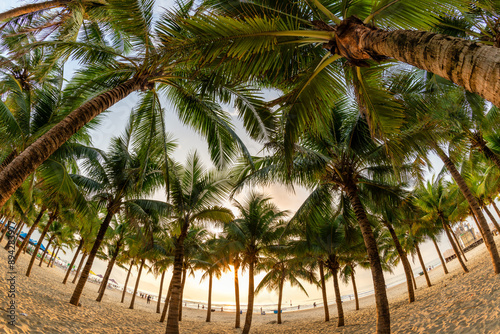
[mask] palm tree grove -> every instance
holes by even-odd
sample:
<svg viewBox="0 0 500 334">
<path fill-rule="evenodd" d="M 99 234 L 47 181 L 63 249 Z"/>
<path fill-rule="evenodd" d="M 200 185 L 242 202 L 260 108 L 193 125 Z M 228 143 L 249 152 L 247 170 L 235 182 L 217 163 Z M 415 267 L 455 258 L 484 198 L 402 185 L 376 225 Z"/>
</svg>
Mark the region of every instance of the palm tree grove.
<svg viewBox="0 0 500 334">
<path fill-rule="evenodd" d="M 2 333 L 224 333 L 228 334 L 269 333 L 499 333 L 500 238 L 500 87 L 500 1 L 494 0 L 111 0 L 4 0 L 0 5 L 0 244 Z"/>
</svg>

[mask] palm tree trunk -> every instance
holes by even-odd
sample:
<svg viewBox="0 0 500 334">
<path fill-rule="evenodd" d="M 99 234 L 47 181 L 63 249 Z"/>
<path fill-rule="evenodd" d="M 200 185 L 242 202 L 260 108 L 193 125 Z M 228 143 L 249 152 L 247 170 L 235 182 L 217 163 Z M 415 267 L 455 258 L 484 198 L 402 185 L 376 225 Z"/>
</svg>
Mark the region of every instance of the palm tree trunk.
<svg viewBox="0 0 500 334">
<path fill-rule="evenodd" d="M 107 214 L 101 225 L 95 240 L 92 248 L 90 252 L 83 270 L 76 287 L 70 300 L 70 303 L 73 305 L 78 306 L 80 298 L 89 275 L 94 260 L 96 256 L 102 242 L 104 238 L 105 233 L 108 228 L 115 211 L 109 208 Z"/>
<path fill-rule="evenodd" d="M 386 292 L 385 281 L 381 264 L 378 252 L 377 244 L 370 224 L 363 206 L 359 198 L 357 185 L 351 182 L 345 189 L 349 198 L 354 211 L 363 236 L 363 239 L 366 247 L 371 270 L 374 287 L 377 312 L 377 334 L 383 334 L 390 333 L 390 316 L 389 305 Z"/>
<path fill-rule="evenodd" d="M 48 268 L 52 262 L 53 259 L 58 246 L 56 245 L 58 244 L 54 243 L 52 253 L 50 257 L 46 267 Z"/>
<path fill-rule="evenodd" d="M 128 281 L 131 273 L 131 270 L 133 266 L 134 262 L 132 261 L 129 268 L 126 279 L 124 286 L 124 289 L 122 293 L 121 303 L 124 303 L 125 293 L 126 295 Z"/>
<path fill-rule="evenodd" d="M 338 279 L 338 268 L 333 268 L 335 269 L 331 269 L 331 270 L 333 277 L 334 288 L 337 307 L 338 319 L 338 327 L 344 326 L 344 315 L 341 297 L 340 289 Z"/>
<path fill-rule="evenodd" d="M 108 264 L 101 286 L 98 296 L 96 300 L 96 301 L 101 302 L 103 297 L 106 290 L 107 285 L 112 271 L 117 258 L 118 257 L 121 245 L 120 243 L 117 243 L 116 248 L 109 263 Z"/>
<path fill-rule="evenodd" d="M 9 218 L 5 220 L 2 223 L 2 230 L 3 228 L 2 236 L 0 238 L 0 242 L 1 242 L 9 229 L 8 226 L 9 226 L 8 221 L 11 219 Z M 7 224 L 5 227 L 4 224 L 6 221 L 7 223 Z M 19 250 L 18 251 L 19 253 Z"/>
<path fill-rule="evenodd" d="M 73 111 L 61 121 L 44 134 L 28 147 L 0 172 L 0 207 L 2 207 L 15 191 L 24 181 L 33 172 L 63 144 L 74 134 L 99 114 L 141 87 L 146 83 L 144 78 L 134 77 L 85 103 Z M 88 257 L 93 261 L 94 255 L 92 254 Z M 73 298 L 77 299 L 81 293 L 79 293 Z M 85 279 L 87 277 L 84 269 Z"/>
<path fill-rule="evenodd" d="M 51 268 L 53 268 L 55 260 L 56 260 L 59 252 L 61 248 L 62 247 L 58 247 L 54 256 L 52 257 L 50 262 L 49 263 Z"/>
<path fill-rule="evenodd" d="M 41 267 L 44 259 L 46 255 L 48 252 L 50 246 L 52 242 L 55 237 L 54 235 L 50 237 L 46 247 L 45 250 L 42 255 L 39 263 L 39 267 Z"/>
<path fill-rule="evenodd" d="M 34 263 L 37 256 L 39 250 L 42 244 L 43 240 L 51 225 L 55 219 L 56 215 L 55 210 L 50 216 L 49 220 L 44 228 L 33 253 L 29 264 L 26 272 L 26 276 L 29 277 Z"/>
<path fill-rule="evenodd" d="M 240 328 L 240 307 L 239 286 L 239 279 L 238 275 L 239 265 L 235 260 L 234 269 L 234 277 L 235 293 L 236 313 L 235 324 L 235 328 Z"/>
<path fill-rule="evenodd" d="M 163 286 L 164 282 L 164 278 L 166 273 L 166 271 L 165 269 L 162 273 L 160 281 L 160 285 L 158 299 L 156 313 L 160 313 L 161 309 L 161 299 Z"/>
<path fill-rule="evenodd" d="M 484 242 L 486 239 L 486 238 L 480 224 L 479 223 L 474 213 L 472 211 L 471 214 L 476 224 L 476 226 L 477 226 L 483 240 Z"/>
<path fill-rule="evenodd" d="M 183 293 L 185 285 L 187 274 L 187 270 L 186 266 L 184 266 L 183 271 L 181 289 L 180 293 L 179 308 L 179 321 L 182 321 L 182 313 L 183 307 L 182 303 L 183 299 Z"/>
<path fill-rule="evenodd" d="M 255 294 L 254 289 L 254 261 L 255 260 L 251 259 L 249 265 L 249 280 L 248 299 L 247 310 L 246 314 L 244 327 L 242 333 L 243 334 L 248 334 L 250 331 L 251 324 L 253 315 L 254 299 Z"/>
<path fill-rule="evenodd" d="M 72 281 L 73 284 L 75 284 L 77 280 L 78 279 L 82 268 L 88 255 L 87 253 L 83 253 L 82 256 L 82 257 L 77 268 L 77 270 L 74 277 Z"/>
<path fill-rule="evenodd" d="M 463 250 L 462 246 L 461 246 L 457 237 L 455 233 L 452 229 L 451 226 L 449 226 L 450 230 L 450 232 L 461 254 L 466 262 L 468 262 L 468 261 Z"/>
<path fill-rule="evenodd" d="M 130 309 L 134 309 L 134 305 L 137 292 L 139 284 L 142 271 L 143 267 L 145 263 L 145 259 L 141 259 L 141 264 L 138 272 L 138 276 L 136 281 L 134 290 L 129 308 Z"/>
<path fill-rule="evenodd" d="M 500 211 L 497 206 L 494 200 L 492 199 L 491 198 L 491 203 L 493 206 L 498 216 L 500 217 Z"/>
<path fill-rule="evenodd" d="M 355 310 L 359 310 L 359 298 L 357 290 L 357 288 L 356 284 L 354 270 L 351 275 L 351 279 L 353 287 L 354 294 L 355 300 Z"/>
<path fill-rule="evenodd" d="M 29 4 L 22 6 L 0 13 L 0 21 L 2 21 L 20 16 L 27 14 L 31 14 L 40 11 L 53 8 L 66 6 L 71 1 L 67 0 L 57 0 L 53 1 L 48 1 L 39 3 Z"/>
<path fill-rule="evenodd" d="M 209 272 L 209 287 L 208 302 L 207 311 L 206 322 L 210 322 L 211 320 L 211 307 L 212 289 L 212 281 L 213 277 L 212 272 Z"/>
<path fill-rule="evenodd" d="M 441 263 L 445 274 L 448 274 L 448 270 L 445 262 L 439 249 L 437 242 L 432 238 L 431 239 L 433 242 L 436 249 Z"/>
<path fill-rule="evenodd" d="M 472 147 L 483 153 L 486 158 L 490 160 L 499 168 L 500 168 L 500 160 L 499 156 L 488 147 L 486 142 L 481 132 L 477 131 L 471 134 L 473 135 L 468 137 L 472 145 Z M 469 132 L 471 131 L 468 129 L 463 129 Z"/>
<path fill-rule="evenodd" d="M 39 214 L 33 223 L 28 232 L 21 245 L 18 249 L 16 253 L 14 261 L 17 262 L 18 259 L 22 251 L 28 244 L 32 234 L 37 227 L 43 215 L 47 209 L 43 206 Z"/>
<path fill-rule="evenodd" d="M 451 245 L 463 270 L 467 273 L 469 271 L 462 259 L 459 251 L 450 233 L 448 223 L 447 225 L 441 217 L 443 228 L 444 228 Z"/>
<path fill-rule="evenodd" d="M 78 255 L 82 248 L 84 243 L 83 239 L 84 238 L 80 239 L 79 245 L 77 249 L 69 267 L 68 268 L 65 276 L 62 283 L 65 284 L 66 284 L 67 280 L 76 261 Z"/>
<path fill-rule="evenodd" d="M 278 324 L 282 324 L 282 315 L 281 317 L 282 309 L 281 311 L 282 302 L 283 290 L 285 277 L 284 276 L 284 272 L 282 272 L 280 281 L 279 286 L 278 306 L 277 321 Z"/>
<path fill-rule="evenodd" d="M 323 262 L 319 260 L 319 265 L 320 277 L 322 293 L 323 302 L 325 315 L 325 322 L 329 322 L 329 313 L 327 296 L 326 292 L 326 288 L 324 272 Z"/>
<path fill-rule="evenodd" d="M 189 225 L 185 223 L 183 227 L 183 230 L 177 241 L 174 258 L 174 264 L 172 280 L 172 290 L 170 303 L 168 313 L 166 330 L 166 334 L 179 334 L 179 305 L 181 296 L 182 274 L 183 267 L 184 261 L 184 239 L 186 238 L 187 232 Z"/>
<path fill-rule="evenodd" d="M 492 261 L 495 274 L 500 273 L 500 257 L 490 229 L 476 199 L 471 192 L 465 181 L 453 163 L 439 146 L 435 145 L 434 147 L 437 153 L 452 176 L 467 201 L 477 220 L 479 225 L 482 230 L 485 244 L 490 254 Z"/>
<path fill-rule="evenodd" d="M 497 73 L 500 69 L 500 49 L 493 46 L 489 46 L 460 38 L 423 31 L 404 30 L 386 31 L 366 26 L 357 18 L 352 16 L 343 21 L 337 28 L 335 33 L 336 49 L 333 53 L 339 53 L 354 63 L 366 59 L 372 59 L 379 61 L 387 57 L 394 58 L 398 60 L 443 77 L 485 98 L 497 106 L 500 106 L 500 95 L 495 93 L 500 91 L 500 84 Z"/>
<path fill-rule="evenodd" d="M 413 274 L 412 274 L 411 278 L 412 277 L 413 284 L 415 288 L 416 291 L 417 287 L 417 286 L 415 278 Z"/>
<path fill-rule="evenodd" d="M 487 214 L 497 230 L 498 233 L 500 233 L 500 226 L 497 221 L 492 214 L 489 209 L 485 206 L 483 208 L 484 210 Z"/>
<path fill-rule="evenodd" d="M 394 229 L 392 225 L 388 222 L 384 222 L 384 226 L 385 225 L 389 231 L 391 236 L 394 243 L 404 269 L 407 285 L 409 301 L 411 303 L 415 301 L 415 297 L 414 293 L 413 284 L 411 276 L 412 275 L 410 263 L 409 263 L 406 252 L 403 249 L 401 245 Z"/>
<path fill-rule="evenodd" d="M 164 323 L 167 314 L 167 310 L 168 310 L 171 298 L 172 291 L 173 287 L 173 281 L 171 278 L 167 292 L 167 296 L 166 297 L 165 302 L 160 320 L 160 322 Z"/>
<path fill-rule="evenodd" d="M 428 287 L 431 287 L 432 285 L 426 269 L 425 262 L 424 264 L 423 258 L 421 254 L 420 249 L 418 245 L 418 243 L 416 243 L 415 246 L 420 264 L 424 274 L 427 284 Z"/>
</svg>

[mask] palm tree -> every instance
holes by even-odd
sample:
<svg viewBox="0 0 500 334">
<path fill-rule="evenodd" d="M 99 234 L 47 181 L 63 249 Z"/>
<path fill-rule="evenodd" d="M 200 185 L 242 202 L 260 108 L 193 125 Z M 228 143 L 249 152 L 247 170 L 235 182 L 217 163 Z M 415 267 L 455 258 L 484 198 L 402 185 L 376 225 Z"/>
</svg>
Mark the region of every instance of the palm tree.
<svg viewBox="0 0 500 334">
<path fill-rule="evenodd" d="M 179 319 L 182 288 L 182 278 L 185 265 L 184 257 L 185 249 L 184 243 L 187 237 L 190 226 L 197 222 L 211 222 L 218 223 L 231 221 L 233 216 L 230 210 L 217 205 L 229 191 L 228 179 L 223 174 L 208 170 L 203 166 L 197 153 L 193 153 L 188 158 L 184 167 L 178 164 L 172 166 L 169 170 L 170 197 L 171 211 L 170 217 L 172 228 L 175 248 L 174 255 L 174 264 L 172 280 L 172 290 L 166 328 L 166 333 L 179 333 Z"/>
<path fill-rule="evenodd" d="M 280 219 L 284 217 L 287 213 L 286 211 L 280 211 L 271 201 L 271 199 L 263 195 L 252 192 L 248 196 L 243 203 L 235 201 L 235 205 L 240 212 L 240 216 L 232 222 L 226 226 L 227 230 L 228 238 L 236 240 L 243 246 L 244 250 L 242 251 L 243 265 L 248 267 L 249 275 L 248 303 L 244 327 L 242 333 L 247 334 L 249 333 L 252 320 L 255 291 L 254 279 L 256 266 L 260 260 L 259 257 L 262 251 L 280 237 L 282 232 L 280 226 L 282 225 Z"/>
<path fill-rule="evenodd" d="M 182 122 L 190 126 L 207 139 L 212 158 L 218 167 L 222 167 L 233 157 L 238 146 L 248 155 L 247 151 L 229 123 L 230 117 L 223 109 L 212 101 L 219 96 L 223 102 L 234 102 L 245 125 L 252 137 L 261 139 L 273 127 L 274 121 L 271 114 L 248 85 L 228 84 L 223 77 L 215 79 L 195 65 L 190 65 L 186 57 L 179 59 L 175 53 L 177 49 L 172 50 L 173 42 L 178 38 L 183 39 L 182 32 L 178 30 L 174 35 L 167 29 L 173 25 L 168 14 L 164 15 L 155 26 L 152 19 L 153 15 L 152 9 L 154 1 L 148 0 L 145 6 L 140 0 L 108 1 L 106 8 L 113 13 L 113 25 L 120 27 L 124 41 L 118 45 L 109 45 L 107 38 L 95 38 L 99 43 L 59 42 L 46 42 L 45 45 L 54 45 L 59 47 L 65 55 L 72 54 L 83 56 L 79 59 L 87 64 L 87 68 L 79 73 L 66 88 L 73 93 L 70 105 L 65 106 L 68 115 L 10 162 L 0 173 L 0 206 L 4 204 L 12 194 L 32 172 L 73 135 L 99 114 L 135 91 L 144 90 L 145 99 L 154 112 L 156 123 L 165 124 L 164 112 L 160 105 L 158 91 L 164 91 L 177 108 L 177 112 Z M 186 8 L 180 8 L 178 12 L 188 12 L 192 4 L 188 4 Z M 121 50 L 122 45 L 128 45 L 130 50 Z M 81 106 L 75 106 L 77 101 Z"/>
</svg>

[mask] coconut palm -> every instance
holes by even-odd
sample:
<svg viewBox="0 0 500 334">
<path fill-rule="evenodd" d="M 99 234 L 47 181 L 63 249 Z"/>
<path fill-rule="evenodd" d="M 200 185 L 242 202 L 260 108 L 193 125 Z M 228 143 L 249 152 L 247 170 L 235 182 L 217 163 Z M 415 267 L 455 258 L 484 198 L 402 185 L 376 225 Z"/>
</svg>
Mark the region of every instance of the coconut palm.
<svg viewBox="0 0 500 334">
<path fill-rule="evenodd" d="M 225 227 L 229 239 L 237 240 L 242 246 L 242 265 L 248 267 L 249 273 L 249 279 L 248 302 L 244 327 L 242 333 L 247 334 L 250 330 L 252 320 L 255 292 L 254 277 L 261 252 L 281 236 L 282 232 L 280 228 L 282 224 L 280 220 L 288 213 L 285 211 L 281 211 L 272 203 L 270 198 L 252 191 L 242 203 L 235 201 L 235 205 L 238 209 L 240 213 L 239 217 Z"/>
<path fill-rule="evenodd" d="M 198 222 L 212 222 L 216 223 L 229 222 L 233 217 L 231 211 L 218 205 L 229 191 L 229 180 L 223 174 L 207 170 L 201 162 L 199 155 L 195 152 L 190 154 L 184 166 L 176 164 L 169 169 L 170 199 L 171 210 L 170 223 L 175 246 L 174 257 L 174 264 L 172 280 L 172 290 L 166 328 L 166 333 L 179 333 L 179 308 L 181 301 L 183 269 L 185 265 L 184 257 L 185 249 L 184 243 L 191 225 Z"/>
</svg>

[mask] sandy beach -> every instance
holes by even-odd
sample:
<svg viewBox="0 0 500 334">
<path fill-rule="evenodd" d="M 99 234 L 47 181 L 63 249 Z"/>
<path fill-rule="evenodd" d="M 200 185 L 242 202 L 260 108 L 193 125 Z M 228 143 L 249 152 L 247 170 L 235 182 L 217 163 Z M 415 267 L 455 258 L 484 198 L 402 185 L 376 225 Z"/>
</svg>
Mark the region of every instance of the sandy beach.
<svg viewBox="0 0 500 334">
<path fill-rule="evenodd" d="M 34 267 L 30 279 L 23 274 L 30 258 L 24 254 L 17 263 L 16 289 L 17 293 L 16 300 L 18 320 L 16 327 L 7 325 L 6 309 L 10 300 L 7 296 L 7 252 L 1 247 L 0 252 L 0 270 L 4 273 L 0 279 L 3 292 L 0 297 L 2 316 L 0 332 L 7 333 L 164 333 L 166 324 L 159 323 L 159 314 L 155 313 L 156 303 L 147 304 L 145 299 L 137 298 L 135 310 L 128 309 L 130 298 L 128 294 L 124 305 L 120 303 L 121 291 L 108 289 L 103 302 L 96 302 L 98 284 L 87 283 L 79 308 L 68 303 L 75 284 L 62 285 L 64 271 L 59 268 Z M 392 333 L 500 333 L 500 275 L 494 276 L 489 256 L 484 244 L 467 253 L 469 273 L 464 275 L 457 260 L 448 263 L 449 275 L 444 275 L 442 268 L 438 267 L 429 272 L 433 287 L 427 288 L 423 275 L 417 278 L 416 302 L 408 304 L 405 283 L 388 289 L 391 313 Z M 324 322 L 324 312 L 322 307 L 308 310 L 283 313 L 284 324 L 276 325 L 276 315 L 270 314 L 264 315 L 254 314 L 251 333 L 373 333 L 375 328 L 375 308 L 373 295 L 361 299 L 361 310 L 354 311 L 354 301 L 345 302 L 346 327 L 336 328 L 336 305 L 330 305 L 330 322 Z M 240 333 L 242 329 L 234 329 L 234 313 L 213 312 L 211 324 L 205 322 L 206 311 L 184 308 L 180 333 Z"/>
</svg>

